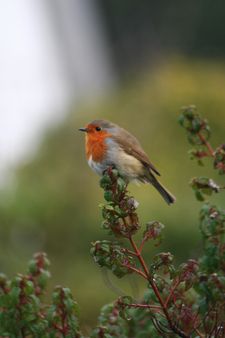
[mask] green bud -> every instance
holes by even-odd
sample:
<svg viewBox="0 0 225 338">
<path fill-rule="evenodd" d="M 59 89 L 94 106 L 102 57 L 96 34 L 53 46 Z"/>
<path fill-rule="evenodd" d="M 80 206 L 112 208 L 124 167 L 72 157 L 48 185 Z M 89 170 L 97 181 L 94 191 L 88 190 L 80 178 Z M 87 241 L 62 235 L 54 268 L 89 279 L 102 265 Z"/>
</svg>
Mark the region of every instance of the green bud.
<svg viewBox="0 0 225 338">
<path fill-rule="evenodd" d="M 25 287 L 24 286 L 24 291 L 27 296 L 31 295 L 34 291 L 34 286 L 32 281 L 27 281 Z"/>
<path fill-rule="evenodd" d="M 37 282 L 41 289 L 44 289 L 46 286 L 47 282 L 50 277 L 50 272 L 45 270 L 43 270 L 39 276 Z"/>
<path fill-rule="evenodd" d="M 33 274 L 32 275 L 36 273 L 38 270 L 37 264 L 35 260 L 32 259 L 29 263 L 28 265 L 28 269 L 29 273 Z"/>
<path fill-rule="evenodd" d="M 111 184 L 111 179 L 106 173 L 105 176 L 104 174 L 100 180 L 100 184 L 101 188 L 105 189 L 106 188 Z"/>
<path fill-rule="evenodd" d="M 125 181 L 120 176 L 117 181 L 118 189 L 120 192 L 124 191 L 125 190 L 127 185 Z"/>
<path fill-rule="evenodd" d="M 112 191 L 108 190 L 109 191 L 105 191 L 104 195 L 104 199 L 109 202 L 113 200 L 113 195 Z"/>
</svg>

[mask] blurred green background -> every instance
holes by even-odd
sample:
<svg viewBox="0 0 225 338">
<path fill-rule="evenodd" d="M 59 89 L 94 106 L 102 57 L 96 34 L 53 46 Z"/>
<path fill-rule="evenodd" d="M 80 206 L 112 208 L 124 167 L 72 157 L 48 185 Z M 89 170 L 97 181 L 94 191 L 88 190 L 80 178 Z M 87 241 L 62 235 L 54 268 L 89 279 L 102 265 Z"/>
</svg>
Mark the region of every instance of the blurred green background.
<svg viewBox="0 0 225 338">
<path fill-rule="evenodd" d="M 201 242 L 198 229 L 198 213 L 202 203 L 196 201 L 188 183 L 192 177 L 200 175 L 215 178 L 219 183 L 223 180 L 213 172 L 211 162 L 206 159 L 204 167 L 198 167 L 196 162 L 189 160 L 187 152 L 189 148 L 184 130 L 180 128 L 177 122 L 180 107 L 184 105 L 195 104 L 199 110 L 209 121 L 212 131 L 212 145 L 215 147 L 224 141 L 225 108 L 225 65 L 223 57 L 219 59 L 212 55 L 205 58 L 203 54 L 191 56 L 187 53 L 180 51 L 171 43 L 172 52 L 161 53 L 159 58 L 140 60 L 136 48 L 136 39 L 132 40 L 129 32 L 129 42 L 136 54 L 135 71 L 133 62 L 125 66 L 127 53 L 118 55 L 118 48 L 114 50 L 117 58 L 122 59 L 118 73 L 121 77 L 120 84 L 111 94 L 94 102 L 84 99 L 70 109 L 62 122 L 48 128 L 37 150 L 24 162 L 15 168 L 11 181 L 0 190 L 0 222 L 1 226 L 0 247 L 0 270 L 10 276 L 16 272 L 25 270 L 27 261 L 35 251 L 46 251 L 51 261 L 52 280 L 49 290 L 57 283 L 71 288 L 74 296 L 80 305 L 82 325 L 88 333 L 90 326 L 94 325 L 101 306 L 117 297 L 106 281 L 107 277 L 94 263 L 89 253 L 90 243 L 98 239 L 107 238 L 107 234 L 101 229 L 101 211 L 98 206 L 104 199 L 98 183 L 99 179 L 89 168 L 86 162 L 84 151 L 84 135 L 77 130 L 90 121 L 97 118 L 109 119 L 131 131 L 140 141 L 151 160 L 161 174 L 161 181 L 177 198 L 176 204 L 168 207 L 157 192 L 149 185 L 130 185 L 129 190 L 140 203 L 138 210 L 143 229 L 146 222 L 152 220 L 158 220 L 166 225 L 163 244 L 157 249 L 150 247 L 145 249 L 146 257 L 150 258 L 154 250 L 171 251 L 176 257 L 177 263 L 191 257 L 196 257 L 201 251 Z M 116 280 L 110 275 L 113 285 L 140 298 L 143 286 L 135 279 Z M 214 195 L 211 201 L 222 205 L 224 196 Z M 121 28 L 121 32 L 126 35 L 126 29 Z M 145 25 L 145 35 L 148 30 Z M 112 23 L 109 29 L 113 30 Z"/>
</svg>

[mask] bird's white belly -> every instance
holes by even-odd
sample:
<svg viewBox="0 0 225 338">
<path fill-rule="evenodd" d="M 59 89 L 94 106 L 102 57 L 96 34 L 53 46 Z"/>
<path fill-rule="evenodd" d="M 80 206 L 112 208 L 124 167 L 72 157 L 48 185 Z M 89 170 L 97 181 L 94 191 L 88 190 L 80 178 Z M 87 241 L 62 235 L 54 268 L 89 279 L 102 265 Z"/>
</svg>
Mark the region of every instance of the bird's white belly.
<svg viewBox="0 0 225 338">
<path fill-rule="evenodd" d="M 88 160 L 88 164 L 92 170 L 98 174 L 98 175 L 102 175 L 103 172 L 106 168 L 105 164 L 104 164 L 101 162 L 97 162 L 92 159 L 92 156 L 90 156 Z"/>
</svg>

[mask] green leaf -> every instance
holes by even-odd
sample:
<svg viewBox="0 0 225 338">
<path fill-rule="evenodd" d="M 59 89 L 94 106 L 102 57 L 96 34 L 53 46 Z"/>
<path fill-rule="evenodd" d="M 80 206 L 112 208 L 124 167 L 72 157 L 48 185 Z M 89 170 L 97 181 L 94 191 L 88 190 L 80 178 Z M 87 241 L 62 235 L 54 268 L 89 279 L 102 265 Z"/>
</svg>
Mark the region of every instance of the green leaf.
<svg viewBox="0 0 225 338">
<path fill-rule="evenodd" d="M 105 191 L 104 194 L 104 199 L 109 202 L 111 202 L 113 199 L 113 195 L 112 191 L 108 190 L 109 191 Z"/>
<path fill-rule="evenodd" d="M 195 190 L 195 195 L 197 200 L 200 201 L 204 201 L 205 200 L 204 196 L 199 190 Z"/>
<path fill-rule="evenodd" d="M 121 192 L 125 190 L 127 185 L 125 181 L 120 177 L 117 179 L 118 190 Z"/>
<path fill-rule="evenodd" d="M 32 281 L 27 281 L 25 287 L 24 286 L 24 291 L 26 295 L 27 296 L 31 295 L 34 291 L 34 285 Z"/>
<path fill-rule="evenodd" d="M 14 306 L 19 303 L 19 297 L 21 290 L 20 288 L 15 286 L 15 287 L 12 288 L 9 294 L 11 301 L 12 306 Z"/>
</svg>

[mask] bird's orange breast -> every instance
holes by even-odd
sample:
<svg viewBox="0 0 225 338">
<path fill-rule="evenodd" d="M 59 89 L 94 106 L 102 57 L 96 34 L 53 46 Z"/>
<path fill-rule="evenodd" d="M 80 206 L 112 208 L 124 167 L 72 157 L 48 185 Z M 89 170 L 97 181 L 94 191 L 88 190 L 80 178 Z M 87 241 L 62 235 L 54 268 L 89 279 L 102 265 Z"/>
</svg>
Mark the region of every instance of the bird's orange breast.
<svg viewBox="0 0 225 338">
<path fill-rule="evenodd" d="M 106 156 L 107 150 L 107 146 L 105 142 L 106 137 L 110 137 L 108 133 L 101 133 L 101 135 L 97 135 L 93 133 L 87 133 L 86 136 L 86 155 L 87 159 L 89 159 L 91 155 L 93 161 L 97 162 L 101 162 L 104 158 Z"/>
</svg>

